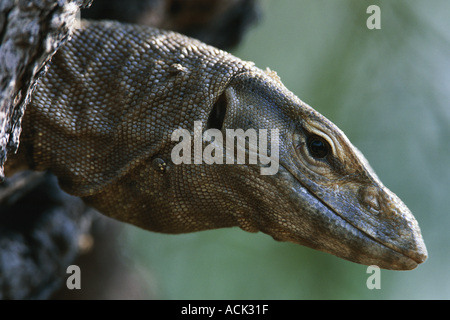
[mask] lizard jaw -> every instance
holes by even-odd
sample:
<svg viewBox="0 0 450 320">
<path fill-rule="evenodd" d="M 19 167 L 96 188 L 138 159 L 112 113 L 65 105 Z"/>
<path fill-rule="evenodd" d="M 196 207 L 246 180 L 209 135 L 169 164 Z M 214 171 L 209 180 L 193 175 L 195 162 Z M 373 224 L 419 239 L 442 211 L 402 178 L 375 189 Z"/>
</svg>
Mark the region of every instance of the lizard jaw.
<svg viewBox="0 0 450 320">
<path fill-rule="evenodd" d="M 350 261 L 367 265 L 376 265 L 381 268 L 395 270 L 412 270 L 427 259 L 427 252 L 421 235 L 413 228 L 408 237 L 403 239 L 390 239 L 374 236 L 378 230 L 371 230 L 370 224 L 363 228 L 354 223 L 348 218 L 339 213 L 302 183 L 284 167 L 280 165 L 280 175 L 284 183 L 290 183 L 289 199 L 296 212 L 297 221 L 288 232 L 280 232 L 274 236 L 278 240 L 293 242 L 335 255 Z M 400 244 L 393 240 L 401 240 Z"/>
</svg>

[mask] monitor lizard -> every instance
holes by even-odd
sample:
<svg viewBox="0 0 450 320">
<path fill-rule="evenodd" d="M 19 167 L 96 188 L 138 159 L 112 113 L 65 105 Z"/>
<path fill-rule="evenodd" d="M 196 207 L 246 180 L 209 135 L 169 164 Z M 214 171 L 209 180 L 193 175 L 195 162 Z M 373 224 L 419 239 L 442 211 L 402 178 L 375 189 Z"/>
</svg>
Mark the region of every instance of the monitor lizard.
<svg viewBox="0 0 450 320">
<path fill-rule="evenodd" d="M 85 21 L 69 41 L 57 52 L 35 90 L 25 113 L 19 151 L 6 162 L 5 172 L 8 176 L 20 169 L 49 170 L 58 177 L 60 185 L 66 192 L 80 197 L 87 203 L 110 217 L 156 232 L 181 233 L 236 226 L 250 232 L 263 232 L 278 240 L 301 244 L 358 263 L 396 270 L 410 270 L 426 260 L 427 252 L 418 223 L 404 203 L 381 182 L 364 157 L 334 124 L 298 98 L 284 86 L 275 72 L 261 69 L 228 53 L 177 33 L 153 28 L 109 21 L 93 22 Z M 264 163 L 245 164 L 174 164 L 171 153 L 178 141 L 173 141 L 172 134 L 178 129 L 192 130 L 195 121 L 200 123 L 202 131 L 213 129 L 223 133 L 230 129 L 278 130 L 278 167 L 275 174 L 260 174 Z M 275 147 L 273 140 L 267 147 Z M 204 139 L 202 148 L 209 143 Z"/>
</svg>

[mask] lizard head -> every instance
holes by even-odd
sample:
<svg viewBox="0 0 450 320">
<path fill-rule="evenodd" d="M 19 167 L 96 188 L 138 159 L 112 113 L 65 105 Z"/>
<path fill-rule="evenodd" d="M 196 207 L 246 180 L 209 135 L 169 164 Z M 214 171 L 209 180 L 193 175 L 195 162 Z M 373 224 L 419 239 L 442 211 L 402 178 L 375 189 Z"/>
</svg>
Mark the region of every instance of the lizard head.
<svg viewBox="0 0 450 320">
<path fill-rule="evenodd" d="M 377 265 L 382 268 L 398 270 L 410 270 L 427 259 L 427 251 L 417 221 L 403 202 L 393 193 L 383 185 L 364 157 L 351 143 L 342 131 L 330 121 L 299 99 L 284 87 L 273 72 L 250 72 L 236 75 L 225 91 L 222 103 L 223 118 L 222 131 L 230 128 L 278 130 L 278 160 L 273 152 L 275 145 L 268 143 L 268 148 L 272 148 L 272 161 L 280 161 L 274 174 L 261 175 L 257 168 L 246 165 L 235 166 L 234 171 L 253 171 L 253 182 L 249 182 L 247 192 L 255 194 L 252 199 L 257 199 L 257 214 L 248 209 L 246 221 L 241 224 L 241 228 L 251 231 L 260 230 L 282 241 L 289 241 L 327 252 L 351 261 L 368 265 Z"/>
<path fill-rule="evenodd" d="M 48 71 L 36 89 L 23 121 L 22 143 L 12 169 L 25 165 L 35 170 L 51 170 L 59 179 L 61 187 L 68 193 L 81 197 L 89 204 L 111 217 L 153 231 L 169 233 L 181 233 L 236 226 L 251 232 L 262 231 L 279 240 L 302 244 L 356 262 L 392 269 L 412 269 L 425 260 L 427 253 L 417 222 L 402 201 L 382 184 L 361 154 L 337 127 L 286 89 L 274 73 L 265 72 L 227 53 L 173 33 L 107 22 L 87 24 L 76 32 L 73 39 L 54 57 Z M 220 160 L 222 135 L 237 129 L 258 132 L 257 161 L 232 164 L 217 165 L 197 159 L 197 149 Z M 201 130 L 213 134 L 217 139 L 208 144 L 196 134 L 196 121 Z M 255 153 L 255 143 L 241 141 L 249 157 Z M 175 131 L 182 133 L 182 141 L 176 144 L 172 138 Z M 192 143 L 191 132 L 185 129 L 194 122 L 194 138 Z M 187 159 L 181 163 L 174 160 L 174 153 Z M 190 151 L 194 145 L 193 164 Z M 95 49 L 84 44 L 95 43 Z M 226 141 L 226 152 L 231 145 Z M 264 129 L 267 136 L 262 139 Z"/>
</svg>

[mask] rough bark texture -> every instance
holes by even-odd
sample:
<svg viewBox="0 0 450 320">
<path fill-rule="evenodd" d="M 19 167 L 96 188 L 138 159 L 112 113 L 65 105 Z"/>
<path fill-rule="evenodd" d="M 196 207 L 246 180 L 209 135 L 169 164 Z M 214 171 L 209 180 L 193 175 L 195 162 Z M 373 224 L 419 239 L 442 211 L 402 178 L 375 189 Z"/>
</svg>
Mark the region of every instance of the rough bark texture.
<svg viewBox="0 0 450 320">
<path fill-rule="evenodd" d="M 18 149 L 20 130 L 20 123 L 33 88 L 39 75 L 45 64 L 68 37 L 74 25 L 79 5 L 88 5 L 88 0 L 59 1 L 47 0 L 43 1 L 35 0 L 31 1 L 5 0 L 0 3 L 0 138 L 0 177 L 3 178 L 3 165 L 7 157 L 8 152 L 14 152 Z"/>
<path fill-rule="evenodd" d="M 5 182 L 0 189 L 0 299 L 47 298 L 58 286 L 66 266 L 79 252 L 78 242 L 80 235 L 88 233 L 94 220 L 93 210 L 88 209 L 79 199 L 66 195 L 58 189 L 54 178 L 40 173 L 24 172 Z M 18 148 L 21 129 L 21 120 L 33 89 L 46 64 L 62 43 L 67 40 L 74 25 L 79 6 L 88 6 L 90 1 L 84 0 L 62 1 L 44 0 L 22 1 L 4 0 L 0 4 L 0 178 L 3 179 L 3 165 L 7 158 L 8 153 L 14 153 Z"/>
<path fill-rule="evenodd" d="M 17 202 L 2 205 L 2 211 L 0 217 L 0 299 L 39 299 L 46 298 L 60 285 L 67 268 L 75 258 L 80 250 L 79 241 L 83 235 L 90 233 L 91 228 L 95 215 L 93 210 L 89 210 L 79 198 L 70 196 L 60 191 L 53 177 L 42 175 L 36 179 L 40 180 L 37 188 L 33 188 L 31 192 L 27 192 L 20 197 Z M 14 184 L 14 180 L 7 184 Z M 34 174 L 30 173 L 28 179 Z"/>
</svg>

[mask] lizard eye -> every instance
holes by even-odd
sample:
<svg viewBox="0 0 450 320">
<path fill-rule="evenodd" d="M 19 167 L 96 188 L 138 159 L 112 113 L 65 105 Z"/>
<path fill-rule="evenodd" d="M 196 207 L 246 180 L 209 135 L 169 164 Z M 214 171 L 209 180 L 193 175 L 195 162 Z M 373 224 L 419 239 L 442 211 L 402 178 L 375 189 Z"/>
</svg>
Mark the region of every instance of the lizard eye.
<svg viewBox="0 0 450 320">
<path fill-rule="evenodd" d="M 315 173 L 323 175 L 329 174 L 331 169 L 333 171 L 332 162 L 333 149 L 332 139 L 329 140 L 324 136 L 305 130 L 299 130 L 299 132 L 293 134 L 293 141 L 298 157 L 297 159 L 303 164 L 305 168 Z"/>
<path fill-rule="evenodd" d="M 316 135 L 312 135 L 308 137 L 307 142 L 307 146 L 308 150 L 311 155 L 312 156 L 317 159 L 322 159 L 328 156 L 329 153 L 331 148 L 328 142 L 322 138 Z"/>
</svg>

